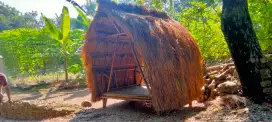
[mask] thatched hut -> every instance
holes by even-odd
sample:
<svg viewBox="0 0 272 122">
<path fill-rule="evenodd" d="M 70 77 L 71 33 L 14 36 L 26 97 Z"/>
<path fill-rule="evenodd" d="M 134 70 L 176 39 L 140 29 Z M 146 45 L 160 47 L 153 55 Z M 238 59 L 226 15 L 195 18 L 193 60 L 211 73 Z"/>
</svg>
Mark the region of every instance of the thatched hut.
<svg viewBox="0 0 272 122">
<path fill-rule="evenodd" d="M 114 98 L 128 100 L 151 101 L 153 106 L 156 111 L 163 111 L 167 110 L 178 109 L 196 99 L 201 95 L 201 87 L 204 85 L 201 71 L 203 62 L 199 48 L 192 36 L 180 23 L 172 19 L 165 13 L 148 9 L 144 7 L 121 4 L 100 0 L 97 12 L 86 35 L 86 40 L 82 49 L 82 57 L 84 61 L 84 66 L 86 73 L 87 84 L 92 93 L 92 101 L 94 102 L 102 99 L 105 107 L 107 98 Z"/>
</svg>

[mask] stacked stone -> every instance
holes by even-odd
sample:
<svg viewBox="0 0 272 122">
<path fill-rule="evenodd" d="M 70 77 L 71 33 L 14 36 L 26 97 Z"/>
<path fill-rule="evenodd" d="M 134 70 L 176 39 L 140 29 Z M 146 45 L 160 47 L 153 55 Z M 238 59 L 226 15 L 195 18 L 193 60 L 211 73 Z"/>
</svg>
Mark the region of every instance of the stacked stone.
<svg viewBox="0 0 272 122">
<path fill-rule="evenodd" d="M 265 93 L 265 97 L 268 102 L 272 103 L 272 57 L 268 56 L 270 57 L 268 57 L 261 59 L 261 69 L 260 71 L 262 79 L 261 85 L 263 88 L 263 92 Z"/>
</svg>

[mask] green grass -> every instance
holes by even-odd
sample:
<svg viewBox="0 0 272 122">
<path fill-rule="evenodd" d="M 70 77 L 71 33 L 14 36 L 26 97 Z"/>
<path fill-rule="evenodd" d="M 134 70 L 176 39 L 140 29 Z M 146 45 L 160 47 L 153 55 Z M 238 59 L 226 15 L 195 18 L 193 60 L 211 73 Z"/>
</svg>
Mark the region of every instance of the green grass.
<svg viewBox="0 0 272 122">
<path fill-rule="evenodd" d="M 54 73 L 48 73 L 50 74 L 40 75 L 35 75 L 24 77 L 9 77 L 9 81 L 13 84 L 36 84 L 42 81 L 49 82 L 49 83 L 54 81 L 61 80 L 65 80 L 64 74 Z M 78 75 L 70 74 L 69 75 L 69 79 L 74 80 L 74 79 L 78 79 Z"/>
</svg>

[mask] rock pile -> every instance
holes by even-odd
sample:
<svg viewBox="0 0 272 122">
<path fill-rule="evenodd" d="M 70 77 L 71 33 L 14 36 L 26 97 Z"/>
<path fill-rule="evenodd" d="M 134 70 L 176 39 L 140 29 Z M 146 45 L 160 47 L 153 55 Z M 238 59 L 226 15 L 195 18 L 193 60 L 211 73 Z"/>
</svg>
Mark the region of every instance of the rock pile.
<svg viewBox="0 0 272 122">
<path fill-rule="evenodd" d="M 213 99 L 217 96 L 221 96 L 229 94 L 237 94 L 241 88 L 240 81 L 233 62 L 229 62 L 224 64 L 208 67 L 206 69 L 205 75 L 204 77 L 205 81 L 205 85 L 202 90 L 203 90 L 204 97 L 208 100 Z M 268 102 L 272 103 L 272 55 L 270 55 L 263 58 L 261 60 L 261 67 L 260 71 L 262 79 L 261 85 L 264 93 Z"/>
<path fill-rule="evenodd" d="M 219 95 L 221 96 L 227 94 L 234 94 L 238 93 L 238 89 L 240 88 L 240 83 L 238 79 L 239 79 L 233 62 L 229 62 L 231 63 L 227 63 L 219 65 L 208 67 L 206 69 L 206 74 L 204 78 L 205 80 L 205 85 L 203 89 L 203 91 L 205 91 L 204 95 L 207 101 L 209 99 L 214 99 L 216 95 L 217 96 Z"/>
</svg>

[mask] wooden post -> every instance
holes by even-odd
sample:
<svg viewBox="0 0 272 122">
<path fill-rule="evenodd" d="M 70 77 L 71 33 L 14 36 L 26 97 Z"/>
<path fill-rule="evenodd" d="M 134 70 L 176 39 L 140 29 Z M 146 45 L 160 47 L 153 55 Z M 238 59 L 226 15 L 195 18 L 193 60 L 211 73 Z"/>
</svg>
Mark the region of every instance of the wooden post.
<svg viewBox="0 0 272 122">
<path fill-rule="evenodd" d="M 107 98 L 104 98 L 102 99 L 103 103 L 103 108 L 106 108 L 107 100 Z"/>
</svg>

